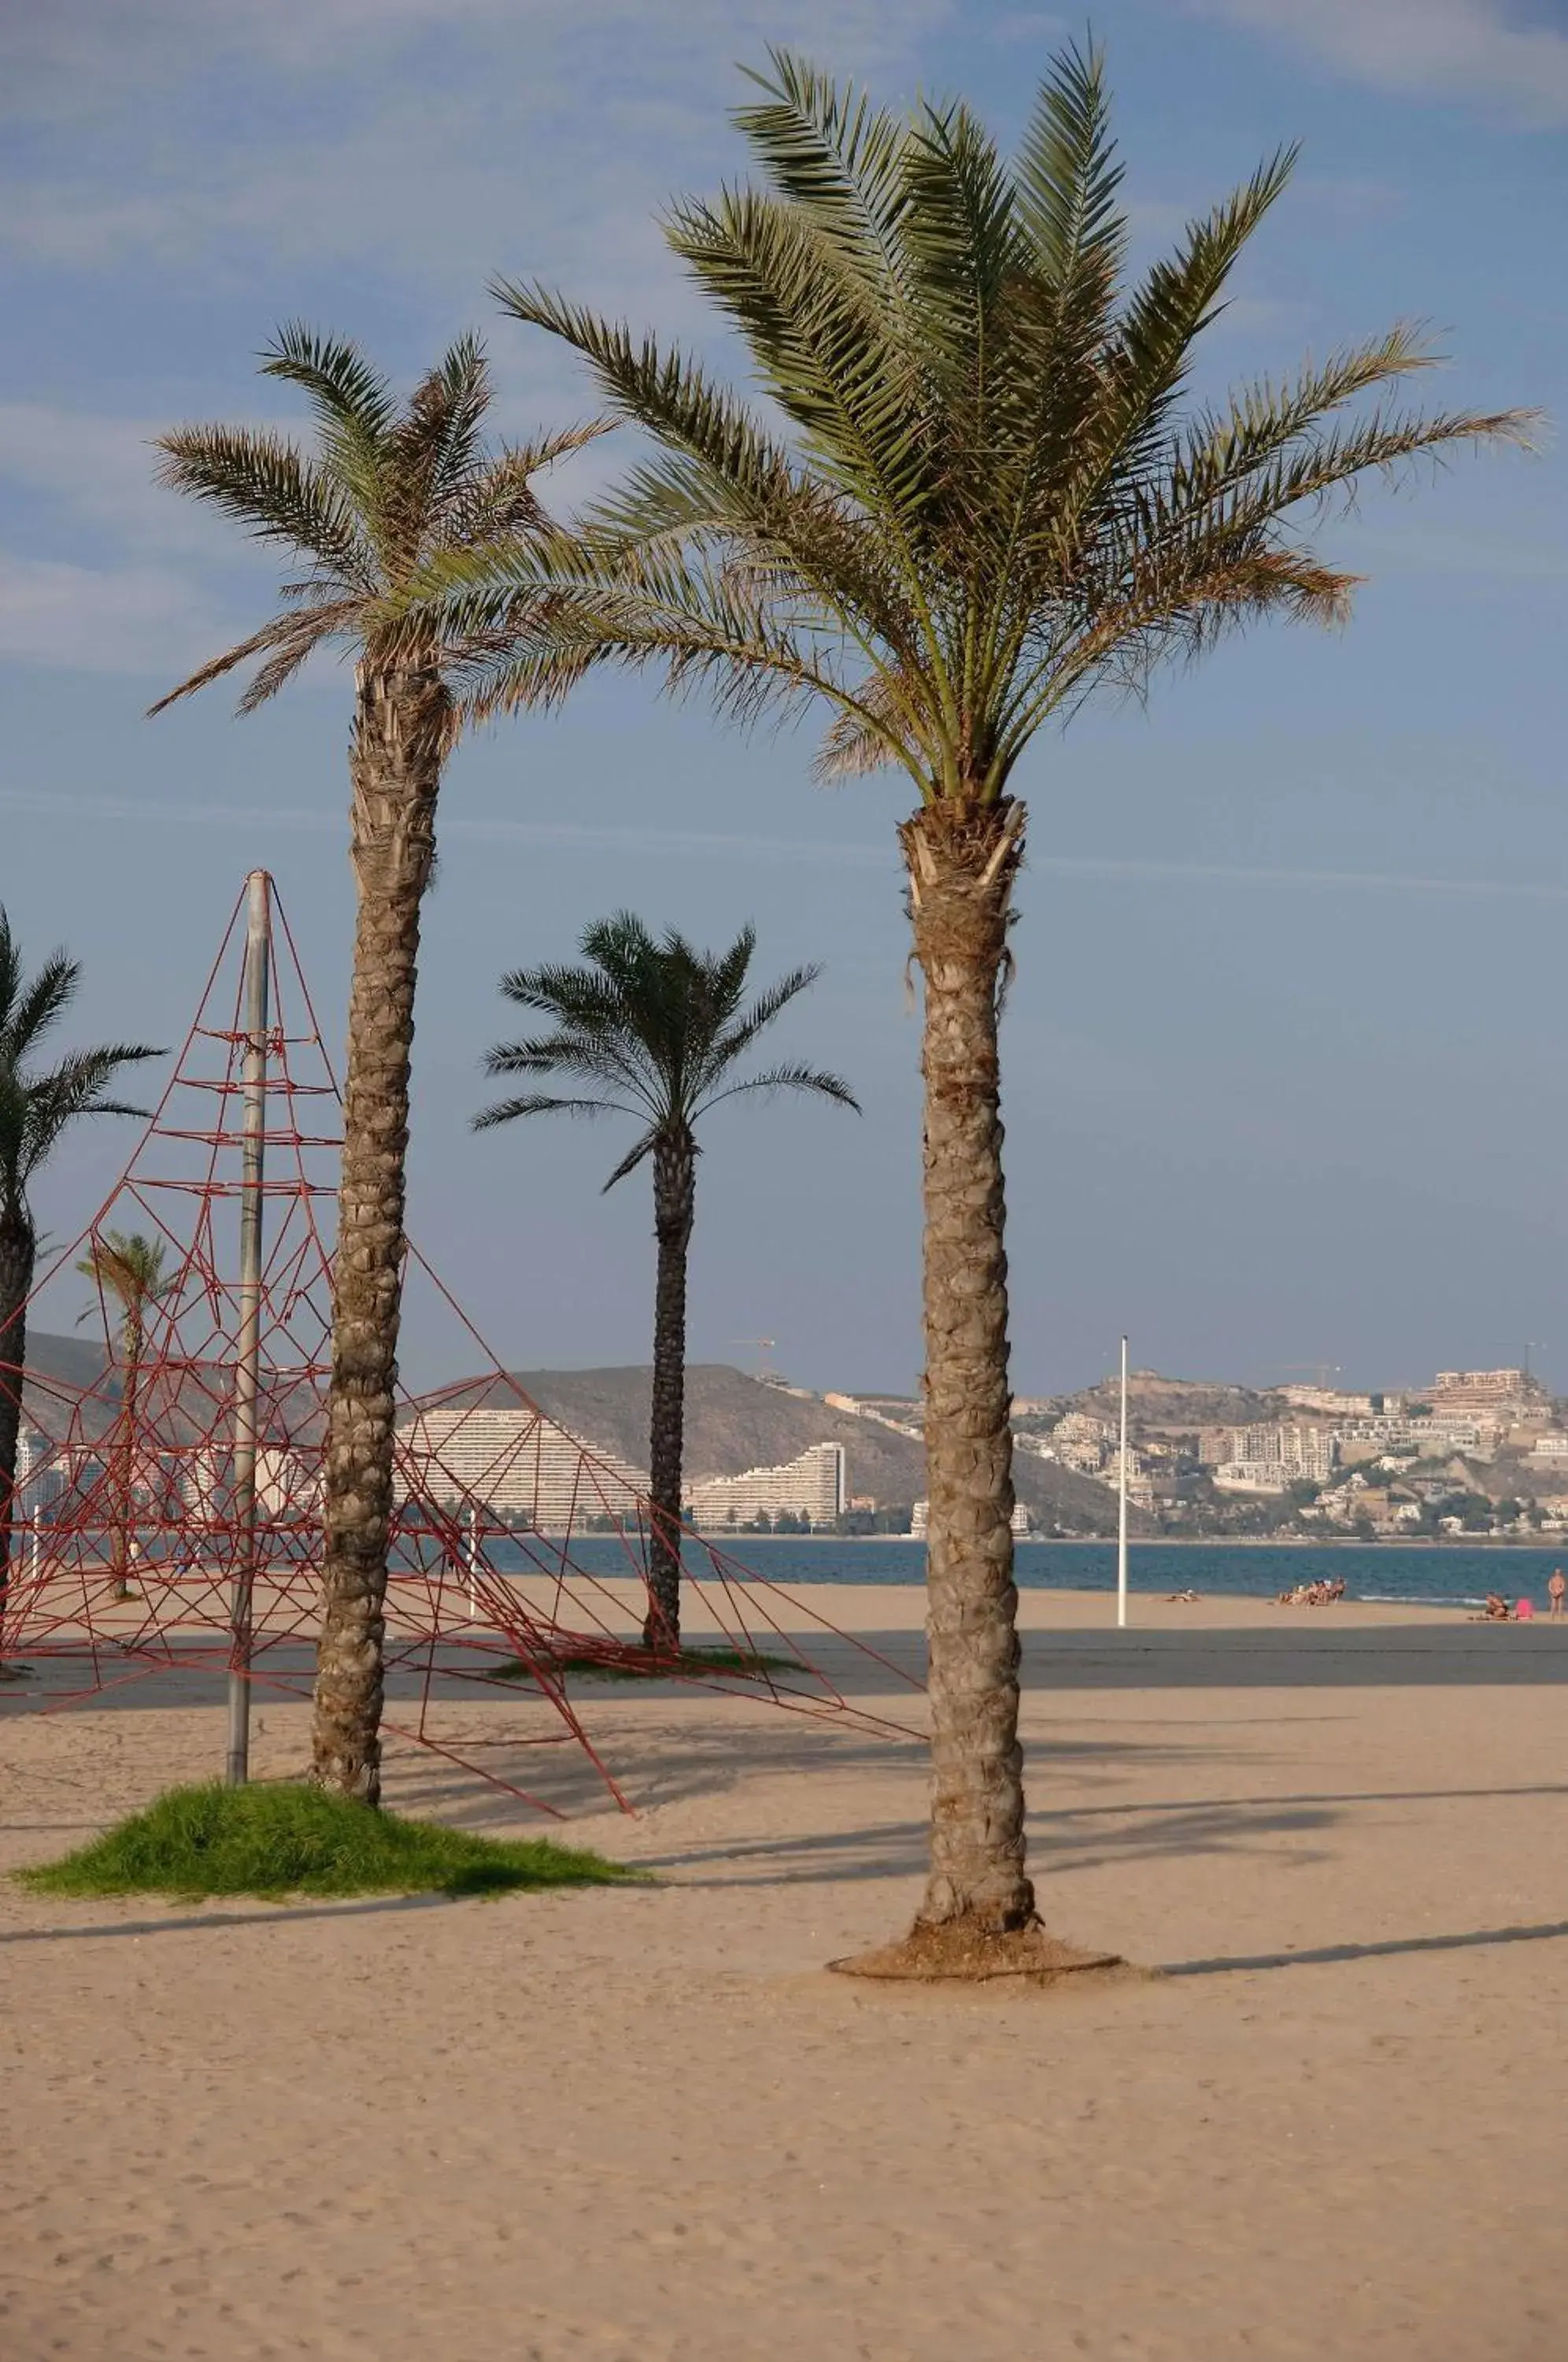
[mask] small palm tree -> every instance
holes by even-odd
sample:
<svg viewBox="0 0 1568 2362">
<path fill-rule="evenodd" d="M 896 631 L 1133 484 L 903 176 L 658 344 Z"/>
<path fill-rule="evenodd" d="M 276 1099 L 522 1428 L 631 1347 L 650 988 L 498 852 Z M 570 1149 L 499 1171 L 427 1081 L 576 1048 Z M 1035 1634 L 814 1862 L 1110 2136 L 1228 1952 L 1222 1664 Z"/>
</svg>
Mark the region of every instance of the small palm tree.
<svg viewBox="0 0 1568 2362">
<path fill-rule="evenodd" d="M 94 1283 L 100 1303 L 111 1297 L 119 1303 L 121 1384 L 118 1505 L 112 1570 L 118 1596 L 128 1595 L 134 1510 L 136 1437 L 140 1379 L 149 1312 L 180 1286 L 180 1273 L 165 1273 L 165 1242 L 106 1228 L 73 1268 Z M 98 1307 L 90 1305 L 80 1319 L 87 1319 Z"/>
<path fill-rule="evenodd" d="M 1102 686 L 1140 688 L 1164 657 L 1197 657 L 1224 634 L 1265 618 L 1339 623 L 1356 579 L 1322 559 L 1303 535 L 1336 491 L 1455 444 L 1527 439 L 1522 413 L 1419 415 L 1397 392 L 1434 357 L 1407 326 L 1212 404 L 1189 393 L 1198 350 L 1248 242 L 1287 184 L 1293 157 L 1277 154 L 1133 284 L 1101 59 L 1071 49 L 1057 59 L 1010 161 L 966 104 L 924 104 L 905 119 L 781 53 L 738 119 L 762 182 L 673 206 L 666 237 L 749 356 L 767 409 L 712 381 L 695 360 L 536 285 L 501 284 L 502 305 L 583 356 L 610 410 L 644 428 L 653 450 L 567 541 L 431 570 L 410 623 L 497 638 L 472 701 L 484 712 L 553 701 L 596 663 L 657 668 L 673 690 L 703 684 L 735 718 L 825 705 L 824 777 L 901 767 L 919 799 L 900 833 L 924 998 L 924 1294 L 930 1670 L 933 1772 L 931 1872 L 920 1916 L 922 1941 L 966 1960 L 1035 1919 L 1025 1859 L 1018 1681 L 998 1013 L 1026 818 L 1015 775 L 1032 741 Z"/>
<path fill-rule="evenodd" d="M 475 1120 L 480 1130 L 537 1114 L 630 1115 L 643 1129 L 604 1185 L 606 1191 L 646 1162 L 651 1163 L 657 1253 L 649 1451 L 651 1526 L 646 1645 L 679 1648 L 687 1268 L 694 1216 L 698 1121 L 720 1102 L 748 1093 L 810 1092 L 859 1111 L 846 1084 L 831 1073 L 791 1063 L 737 1076 L 735 1070 L 760 1035 L 821 973 L 815 965 L 794 969 L 743 1005 L 756 936 L 749 924 L 721 955 L 699 952 L 673 929 L 657 940 L 636 916 L 624 911 L 586 929 L 580 941 L 587 965 L 519 970 L 503 977 L 501 989 L 511 1002 L 554 1021 L 554 1032 L 492 1048 L 485 1064 L 492 1076 L 566 1076 L 590 1087 L 567 1096 L 532 1091 L 489 1107 Z"/>
<path fill-rule="evenodd" d="M 141 1115 L 147 1112 L 108 1095 L 120 1069 L 164 1054 L 146 1045 L 117 1043 L 69 1053 L 50 1068 L 37 1065 L 41 1046 L 74 999 L 82 980 L 82 966 L 59 949 L 50 954 L 34 977 L 28 979 L 6 913 L 0 908 L 0 1606 L 8 1582 L 27 1341 L 27 1304 L 33 1286 L 39 1237 L 30 1199 L 32 1184 L 68 1126 L 80 1118 L 98 1114 Z"/>
<path fill-rule="evenodd" d="M 186 427 L 161 437 L 163 483 L 215 505 L 256 537 L 291 551 L 304 572 L 282 587 L 282 610 L 257 632 L 192 675 L 153 711 L 253 659 L 257 667 L 238 707 L 248 713 L 276 694 L 315 650 L 335 642 L 357 657 L 355 717 L 350 750 L 351 857 L 359 902 L 350 997 L 324 1498 L 323 1615 L 315 1698 L 314 1775 L 322 1784 L 378 1802 L 387 1540 L 392 1500 L 393 1394 L 401 1305 L 410 1069 L 421 909 L 435 857 L 435 816 L 445 761 L 464 722 L 464 700 L 450 685 L 455 666 L 483 652 L 438 632 L 390 640 L 387 623 L 406 586 L 434 557 L 529 540 L 546 528 L 533 478 L 597 429 L 574 430 L 527 447 L 487 447 L 481 431 L 491 394 L 486 362 L 474 338 L 459 339 L 400 408 L 391 385 L 351 344 L 287 327 L 266 352 L 263 373 L 300 387 L 316 416 L 315 456 L 274 435 L 217 425 Z"/>
</svg>

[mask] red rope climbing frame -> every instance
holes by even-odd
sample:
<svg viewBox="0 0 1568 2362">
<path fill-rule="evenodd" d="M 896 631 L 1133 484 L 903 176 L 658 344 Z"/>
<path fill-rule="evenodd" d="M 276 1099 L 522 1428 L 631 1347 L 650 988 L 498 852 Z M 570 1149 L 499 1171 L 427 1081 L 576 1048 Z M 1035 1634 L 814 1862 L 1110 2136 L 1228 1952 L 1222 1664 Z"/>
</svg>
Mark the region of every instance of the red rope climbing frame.
<svg viewBox="0 0 1568 2362">
<path fill-rule="evenodd" d="M 23 1419 L 31 1449 L 16 1506 L 0 1658 L 72 1669 L 39 1710 L 56 1711 L 160 1672 L 222 1673 L 239 1664 L 258 1694 L 308 1696 L 319 1614 L 321 1469 L 330 1343 L 330 1225 L 337 1194 L 339 1098 L 293 938 L 282 911 L 271 957 L 255 1518 L 235 1515 L 235 1443 L 245 931 L 241 893 L 165 1093 L 121 1179 L 89 1227 L 40 1275 L 34 1297 L 113 1231 L 139 1231 L 164 1243 L 166 1286 L 127 1353 L 122 1306 L 101 1289 L 88 1328 L 104 1350 L 102 1374 L 80 1390 L 29 1370 Z M 517 1796 L 527 1794 L 458 1750 L 443 1712 L 483 1687 L 516 1699 L 507 1747 L 565 1741 L 582 1749 L 618 1804 L 628 1802 L 568 1695 L 568 1669 L 646 1667 L 638 1641 L 646 1599 L 648 1505 L 620 1470 L 548 1420 L 504 1369 L 415 1250 L 409 1248 L 404 1288 L 434 1290 L 466 1341 L 478 1376 L 400 1407 L 397 1492 L 386 1599 L 387 1737 L 414 1742 Z M 668 1677 L 896 1736 L 907 1731 L 845 1697 L 785 1628 L 808 1624 L 855 1650 L 878 1692 L 911 1675 L 699 1537 L 682 1538 L 687 1596 L 705 1608 L 718 1644 L 767 1665 L 738 1674 L 671 1663 Z M 240 1552 L 255 1569 L 250 1638 L 237 1652 L 231 1596 Z M 6 1685 L 0 1704 L 27 1705 L 26 1684 Z M 0 1387 L 17 1388 L 22 1373 L 0 1358 Z"/>
</svg>

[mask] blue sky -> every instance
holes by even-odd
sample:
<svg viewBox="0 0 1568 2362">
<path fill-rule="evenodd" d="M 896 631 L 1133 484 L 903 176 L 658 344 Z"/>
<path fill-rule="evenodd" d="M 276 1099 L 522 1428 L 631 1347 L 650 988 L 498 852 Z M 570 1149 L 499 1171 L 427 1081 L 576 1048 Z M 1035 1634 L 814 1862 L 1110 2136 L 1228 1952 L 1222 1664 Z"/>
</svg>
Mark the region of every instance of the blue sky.
<svg viewBox="0 0 1568 2362">
<path fill-rule="evenodd" d="M 259 718 L 237 723 L 220 690 L 150 723 L 151 697 L 268 613 L 269 564 L 150 483 L 149 436 L 182 418 L 289 419 L 252 359 L 277 321 L 295 315 L 350 334 L 407 378 L 462 326 L 484 328 L 510 433 L 584 414 L 589 396 L 559 351 L 491 314 L 488 278 L 533 275 L 700 341 L 705 326 L 652 226 L 660 201 L 739 168 L 725 111 L 769 40 L 789 42 L 895 96 L 960 87 L 1010 135 L 1050 52 L 1080 18 L 957 0 L 60 0 L 0 23 L 0 895 L 36 951 L 62 937 L 87 961 L 82 1033 L 178 1038 L 245 870 L 272 868 L 331 1031 L 340 1032 L 350 905 L 344 813 L 348 681 L 329 665 Z M 1471 458 L 1399 498 L 1374 489 L 1323 546 L 1369 578 L 1347 633 L 1260 635 L 1033 749 L 1018 780 L 1032 815 L 1006 1051 L 1016 1385 L 1024 1393 L 1083 1382 L 1108 1367 L 1123 1326 L 1142 1363 L 1264 1380 L 1315 1361 L 1391 1385 L 1447 1364 L 1534 1359 L 1566 1387 L 1568 810 L 1562 791 L 1568 502 L 1560 447 L 1538 456 Z M 827 971 L 779 1042 L 846 1072 L 867 1113 L 741 1103 L 714 1120 L 702 1166 L 690 1332 L 694 1358 L 746 1360 L 750 1336 L 804 1383 L 907 1387 L 918 1373 L 918 1030 L 905 1002 L 895 781 L 812 789 L 810 732 L 749 743 L 636 683 L 601 683 L 558 717 L 475 741 L 452 765 L 422 989 L 410 1229 L 502 1352 L 524 1365 L 646 1358 L 650 1215 L 639 1180 L 596 1195 L 620 1149 L 609 1126 L 468 1133 L 505 966 L 568 954 L 585 922 L 622 903 L 716 941 L 755 918 L 765 973 L 814 957 Z M 1452 359 L 1427 389 L 1443 404 L 1563 406 L 1568 7 L 1551 0 L 1107 0 L 1091 18 L 1109 50 L 1139 249 L 1150 252 L 1285 138 L 1304 142 L 1296 185 L 1260 237 L 1207 361 L 1216 386 L 1416 315 Z M 129 1142 L 107 1124 L 73 1142 L 40 1189 L 41 1220 L 68 1237 L 104 1192 Z M 416 1383 L 453 1374 L 445 1339 L 415 1319 L 403 1358 Z"/>
</svg>

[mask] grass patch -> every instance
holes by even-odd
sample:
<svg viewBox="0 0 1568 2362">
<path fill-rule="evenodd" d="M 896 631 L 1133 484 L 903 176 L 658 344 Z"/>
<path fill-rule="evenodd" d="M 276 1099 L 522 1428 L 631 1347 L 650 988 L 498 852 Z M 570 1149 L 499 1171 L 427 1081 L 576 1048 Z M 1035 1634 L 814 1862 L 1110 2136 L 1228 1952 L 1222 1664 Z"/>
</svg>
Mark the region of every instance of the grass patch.
<svg viewBox="0 0 1568 2362">
<path fill-rule="evenodd" d="M 565 1848 L 548 1839 L 499 1840 L 436 1824 L 410 1820 L 304 1784 L 261 1784 L 235 1789 L 215 1784 L 173 1789 L 94 1841 L 59 1860 L 15 1872 L 18 1883 L 41 1895 L 95 1896 L 153 1893 L 185 1900 L 228 1895 L 343 1897 L 372 1893 L 439 1893 L 455 1896 L 617 1882 L 639 1874 L 585 1849 Z"/>
<path fill-rule="evenodd" d="M 628 1648 L 626 1655 L 608 1660 L 591 1652 L 558 1655 L 544 1661 L 549 1670 L 560 1675 L 627 1683 L 718 1673 L 754 1680 L 774 1672 L 800 1675 L 806 1670 L 797 1659 L 716 1645 L 685 1647 L 676 1653 Z M 522 1682 L 533 1678 L 533 1667 L 525 1660 L 513 1658 L 495 1669 L 494 1678 Z"/>
</svg>

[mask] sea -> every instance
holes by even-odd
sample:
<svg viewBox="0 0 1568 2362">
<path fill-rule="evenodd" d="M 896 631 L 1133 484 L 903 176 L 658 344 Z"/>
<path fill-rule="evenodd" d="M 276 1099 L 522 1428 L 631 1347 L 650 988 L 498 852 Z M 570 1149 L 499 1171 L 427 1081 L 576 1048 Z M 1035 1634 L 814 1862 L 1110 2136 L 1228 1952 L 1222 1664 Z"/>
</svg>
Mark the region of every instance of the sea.
<svg viewBox="0 0 1568 2362">
<path fill-rule="evenodd" d="M 1132 1542 L 1129 1553 L 1129 1591 L 1162 1595 L 1187 1588 L 1207 1595 L 1271 1597 L 1301 1583 L 1343 1580 L 1347 1600 L 1474 1607 L 1495 1590 L 1511 1602 L 1527 1595 L 1544 1612 L 1547 1581 L 1555 1565 L 1568 1566 L 1568 1540 L 1555 1550 L 1522 1545 L 1305 1544 Z M 720 1545 L 725 1567 L 734 1575 L 747 1568 L 785 1588 L 834 1582 L 871 1585 L 921 1584 L 925 1579 L 924 1544 L 901 1539 L 810 1539 L 741 1534 Z M 1116 1544 L 1112 1542 L 1020 1542 L 1015 1548 L 1016 1580 L 1021 1589 L 1115 1590 Z M 586 1573 L 626 1573 L 625 1546 L 607 1537 L 573 1537 L 571 1557 Z"/>
</svg>

